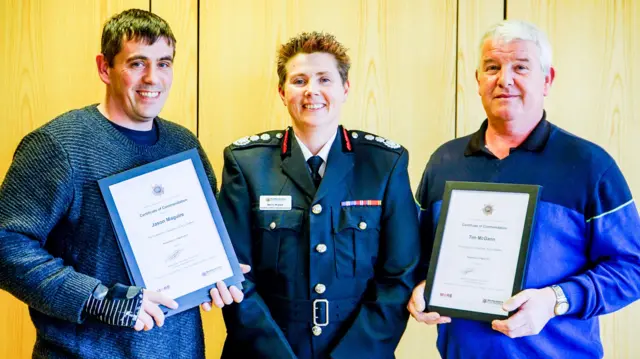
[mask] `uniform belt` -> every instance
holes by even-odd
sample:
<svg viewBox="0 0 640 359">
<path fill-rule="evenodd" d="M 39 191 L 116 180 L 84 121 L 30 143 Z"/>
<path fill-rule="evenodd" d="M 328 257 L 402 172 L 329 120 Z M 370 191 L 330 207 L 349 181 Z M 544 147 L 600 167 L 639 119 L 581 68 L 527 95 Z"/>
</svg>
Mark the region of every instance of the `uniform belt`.
<svg viewBox="0 0 640 359">
<path fill-rule="evenodd" d="M 345 299 L 333 300 L 329 299 L 303 300 L 293 300 L 273 296 L 263 297 L 270 310 L 272 316 L 276 321 L 308 323 L 312 325 L 325 326 L 334 321 L 339 322 L 347 320 L 360 304 L 361 298 Z"/>
</svg>

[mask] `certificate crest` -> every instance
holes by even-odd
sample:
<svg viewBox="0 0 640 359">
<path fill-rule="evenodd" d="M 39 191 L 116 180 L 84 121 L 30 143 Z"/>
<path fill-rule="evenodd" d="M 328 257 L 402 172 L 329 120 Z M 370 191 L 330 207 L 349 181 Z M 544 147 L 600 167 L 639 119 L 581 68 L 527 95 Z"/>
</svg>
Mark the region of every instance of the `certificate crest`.
<svg viewBox="0 0 640 359">
<path fill-rule="evenodd" d="M 482 210 L 484 214 L 488 216 L 492 214 L 494 209 L 492 204 L 486 204 L 483 208 Z"/>
<path fill-rule="evenodd" d="M 160 196 L 164 194 L 164 189 L 162 185 L 158 184 L 154 184 L 152 187 L 152 193 L 156 196 Z"/>
</svg>

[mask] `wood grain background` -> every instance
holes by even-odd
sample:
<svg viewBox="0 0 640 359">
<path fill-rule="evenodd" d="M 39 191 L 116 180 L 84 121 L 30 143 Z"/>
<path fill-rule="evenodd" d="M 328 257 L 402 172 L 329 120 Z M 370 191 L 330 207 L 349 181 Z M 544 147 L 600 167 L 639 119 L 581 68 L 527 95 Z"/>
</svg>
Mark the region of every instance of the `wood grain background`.
<svg viewBox="0 0 640 359">
<path fill-rule="evenodd" d="M 184 125 L 199 136 L 217 173 L 221 173 L 223 148 L 237 138 L 270 129 L 286 127 L 290 118 L 278 97 L 275 58 L 277 46 L 301 31 L 317 30 L 331 32 L 349 48 L 352 62 L 350 94 L 341 120 L 346 127 L 373 132 L 402 144 L 410 150 L 410 174 L 414 190 L 429 155 L 443 142 L 475 131 L 484 117 L 474 78 L 480 37 L 487 27 L 505 16 L 533 21 L 547 31 L 553 47 L 557 77 L 546 105 L 550 120 L 567 130 L 599 144 L 615 157 L 635 194 L 640 193 L 640 171 L 633 150 L 640 150 L 640 102 L 634 101 L 640 94 L 640 71 L 633 65 L 640 63 L 640 4 L 632 0 L 328 0 L 322 2 L 307 0 L 184 0 L 0 0 L 0 161 L 0 181 L 6 172 L 17 144 L 25 134 L 67 110 L 101 101 L 105 88 L 97 76 L 94 59 L 99 50 L 101 26 L 111 15 L 131 7 L 148 9 L 168 20 L 178 40 L 172 93 L 161 116 Z M 0 358 L 30 358 L 35 335 L 26 307 L 6 292 L 0 291 Z M 640 320 L 640 306 L 634 305 L 602 318 L 601 331 L 607 359 L 640 357 L 640 342 L 634 338 L 633 323 Z M 400 359 L 437 357 L 435 329 L 411 322 L 396 353 Z M 226 332 L 219 311 L 203 314 L 208 358 L 218 358 Z"/>
</svg>

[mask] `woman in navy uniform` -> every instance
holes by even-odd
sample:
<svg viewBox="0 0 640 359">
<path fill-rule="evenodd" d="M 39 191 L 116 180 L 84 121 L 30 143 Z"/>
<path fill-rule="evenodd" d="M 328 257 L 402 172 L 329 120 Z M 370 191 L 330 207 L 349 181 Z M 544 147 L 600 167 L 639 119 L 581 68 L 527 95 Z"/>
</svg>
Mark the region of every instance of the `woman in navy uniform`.
<svg viewBox="0 0 640 359">
<path fill-rule="evenodd" d="M 419 240 L 417 211 L 411 192 L 407 168 L 409 152 L 401 146 L 385 138 L 359 131 L 348 130 L 339 125 L 341 108 L 349 91 L 348 73 L 350 62 L 345 49 L 331 34 L 302 33 L 282 46 L 278 55 L 279 93 L 292 118 L 292 126 L 284 130 L 266 132 L 239 139 L 225 149 L 223 179 L 219 200 L 221 211 L 239 260 L 252 266 L 253 270 L 246 275 L 244 301 L 238 305 L 223 308 L 228 333 L 222 358 L 393 358 L 395 349 L 405 329 L 408 316 L 406 306 L 416 281 L 414 272 L 419 256 Z"/>
</svg>

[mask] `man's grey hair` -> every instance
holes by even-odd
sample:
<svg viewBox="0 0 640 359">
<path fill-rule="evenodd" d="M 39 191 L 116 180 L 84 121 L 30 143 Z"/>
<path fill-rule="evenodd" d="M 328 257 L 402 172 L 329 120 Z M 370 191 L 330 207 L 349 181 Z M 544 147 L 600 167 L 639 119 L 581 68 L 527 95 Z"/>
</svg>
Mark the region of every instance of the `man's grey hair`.
<svg viewBox="0 0 640 359">
<path fill-rule="evenodd" d="M 487 39 L 502 41 L 508 43 L 514 40 L 532 41 L 539 50 L 540 62 L 542 69 L 545 75 L 549 75 L 552 62 L 552 51 L 551 46 L 545 33 L 532 23 L 519 20 L 504 20 L 492 26 L 483 36 L 480 42 L 480 56 L 482 56 L 482 46 Z M 479 65 L 483 62 L 480 58 Z"/>
</svg>

